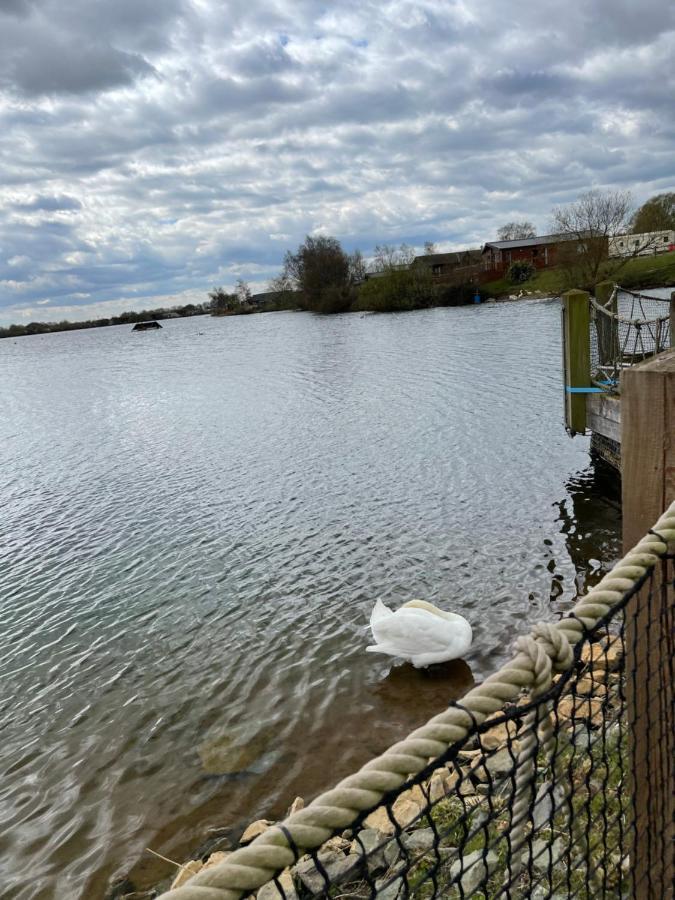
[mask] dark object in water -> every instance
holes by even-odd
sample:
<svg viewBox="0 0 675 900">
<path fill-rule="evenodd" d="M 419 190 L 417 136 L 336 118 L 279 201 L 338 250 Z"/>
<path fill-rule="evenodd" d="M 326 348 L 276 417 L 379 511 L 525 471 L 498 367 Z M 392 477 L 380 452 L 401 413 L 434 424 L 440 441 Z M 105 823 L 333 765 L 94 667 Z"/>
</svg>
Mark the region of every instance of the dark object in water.
<svg viewBox="0 0 675 900">
<path fill-rule="evenodd" d="M 157 329 L 162 327 L 158 321 L 154 320 L 150 321 L 142 322 L 137 322 L 134 326 L 132 330 L 135 331 L 139 330 Z"/>
</svg>

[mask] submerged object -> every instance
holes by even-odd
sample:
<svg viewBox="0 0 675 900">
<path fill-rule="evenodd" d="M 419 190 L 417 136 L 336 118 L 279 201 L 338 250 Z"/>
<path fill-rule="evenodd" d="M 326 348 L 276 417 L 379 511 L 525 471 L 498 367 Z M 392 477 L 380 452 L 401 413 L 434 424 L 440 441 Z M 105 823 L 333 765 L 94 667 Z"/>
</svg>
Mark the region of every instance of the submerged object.
<svg viewBox="0 0 675 900">
<path fill-rule="evenodd" d="M 162 328 L 159 322 L 155 320 L 151 320 L 149 321 L 141 322 L 137 322 L 134 326 L 132 330 L 137 331 Z"/>
<path fill-rule="evenodd" d="M 371 614 L 370 625 L 376 643 L 367 647 L 367 651 L 387 654 L 409 660 L 417 668 L 459 658 L 467 652 L 472 642 L 472 630 L 469 622 L 460 615 L 443 611 L 423 600 L 409 601 L 396 611 L 391 611 L 379 598 Z"/>
</svg>

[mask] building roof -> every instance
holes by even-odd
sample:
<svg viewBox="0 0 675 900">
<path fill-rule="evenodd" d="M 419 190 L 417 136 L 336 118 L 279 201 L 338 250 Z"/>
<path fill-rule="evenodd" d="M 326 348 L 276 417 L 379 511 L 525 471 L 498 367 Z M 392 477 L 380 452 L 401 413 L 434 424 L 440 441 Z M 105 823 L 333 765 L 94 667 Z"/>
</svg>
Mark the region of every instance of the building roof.
<svg viewBox="0 0 675 900">
<path fill-rule="evenodd" d="M 488 248 L 500 250 L 509 249 L 515 249 L 524 247 L 546 245 L 559 243 L 563 241 L 574 240 L 578 239 L 576 235 L 564 234 L 551 234 L 553 235 L 536 236 L 532 238 L 501 241 L 494 241 L 488 242 L 484 245 L 483 252 Z"/>
<path fill-rule="evenodd" d="M 482 252 L 481 249 L 468 249 L 465 250 L 442 253 L 425 254 L 415 257 L 414 263 L 426 263 L 430 265 L 441 265 L 445 264 L 454 265 L 470 262 L 474 260 L 478 261 Z"/>
</svg>

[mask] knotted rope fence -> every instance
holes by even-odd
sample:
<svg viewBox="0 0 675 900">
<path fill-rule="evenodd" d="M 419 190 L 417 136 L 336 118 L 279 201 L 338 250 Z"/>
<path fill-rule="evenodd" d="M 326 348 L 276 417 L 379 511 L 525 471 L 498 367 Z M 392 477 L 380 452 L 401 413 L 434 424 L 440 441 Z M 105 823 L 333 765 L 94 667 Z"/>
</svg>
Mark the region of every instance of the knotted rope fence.
<svg viewBox="0 0 675 900">
<path fill-rule="evenodd" d="M 630 291 L 616 284 L 608 300 L 603 303 L 591 295 L 590 300 L 592 320 L 595 326 L 591 333 L 591 373 L 593 383 L 609 391 L 618 391 L 621 370 L 669 348 L 671 339 L 669 310 L 663 305 L 671 302 L 667 299 Z"/>
<path fill-rule="evenodd" d="M 639 596 L 643 609 L 639 627 L 660 628 L 672 661 L 674 576 L 675 503 L 671 505 L 651 531 L 557 623 L 540 623 L 518 640 L 512 660 L 445 710 L 340 783 L 220 862 L 195 874 L 186 884 L 162 895 L 167 900 L 236 900 L 246 894 L 264 900 L 313 896 L 394 899 L 402 897 L 487 898 L 606 897 L 652 896 L 637 889 L 633 855 L 636 842 L 633 781 L 628 760 L 637 725 L 626 716 L 626 689 L 645 673 L 625 672 L 623 652 L 629 628 L 634 639 L 637 619 L 629 603 Z M 653 723 L 657 739 L 674 759 L 673 736 Z M 660 683 L 673 678 L 672 666 Z"/>
</svg>

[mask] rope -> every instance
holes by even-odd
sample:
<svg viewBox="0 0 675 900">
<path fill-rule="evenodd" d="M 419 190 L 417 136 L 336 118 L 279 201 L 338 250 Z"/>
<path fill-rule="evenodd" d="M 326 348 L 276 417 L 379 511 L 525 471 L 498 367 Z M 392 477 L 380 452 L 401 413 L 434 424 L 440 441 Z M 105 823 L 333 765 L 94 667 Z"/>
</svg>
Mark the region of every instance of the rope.
<svg viewBox="0 0 675 900">
<path fill-rule="evenodd" d="M 648 319 L 630 318 L 614 312 L 610 309 L 600 303 L 591 295 L 589 299 L 593 308 L 602 313 L 609 318 L 623 324 L 636 327 L 647 326 L 651 324 L 669 321 L 669 315 Z M 616 293 L 616 288 L 608 302 L 611 303 Z M 657 298 L 648 298 L 652 300 Z"/>
<path fill-rule="evenodd" d="M 281 825 L 271 827 L 246 847 L 236 850 L 219 864 L 194 875 L 186 885 L 161 895 L 161 900 L 239 900 L 242 894 L 255 891 L 297 860 L 297 848 L 312 849 L 320 846 L 338 830 L 350 827 L 360 814 L 376 807 L 386 793 L 395 790 L 427 766 L 429 759 L 442 755 L 452 744 L 464 740 L 475 726 L 516 698 L 523 688 L 530 688 L 534 697 L 542 693 L 550 683 L 553 671 L 563 671 L 570 666 L 573 646 L 610 611 L 668 551 L 668 542 L 675 542 L 675 501 L 660 518 L 652 530 L 601 581 L 576 603 L 572 613 L 555 624 L 543 623 L 534 626 L 530 635 L 518 638 L 515 657 L 464 697 L 461 706 L 451 706 L 342 781 L 333 789 L 319 796 L 306 807 L 290 816 Z M 529 770 L 519 766 L 518 780 L 527 797 L 532 778 Z M 522 814 L 523 804 L 518 794 L 513 818 Z M 538 713 L 532 710 L 528 722 L 534 729 L 538 723 Z M 525 749 L 521 748 L 525 767 Z"/>
<path fill-rule="evenodd" d="M 645 299 L 646 300 L 662 302 L 670 302 L 670 298 L 658 297 L 652 295 L 644 294 L 641 292 L 633 292 L 616 284 L 614 288 L 622 293 L 630 295 L 639 300 Z"/>
</svg>

